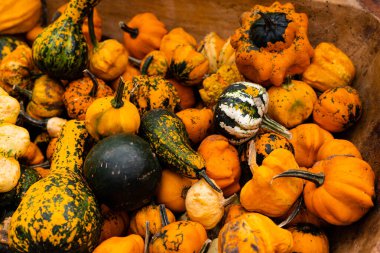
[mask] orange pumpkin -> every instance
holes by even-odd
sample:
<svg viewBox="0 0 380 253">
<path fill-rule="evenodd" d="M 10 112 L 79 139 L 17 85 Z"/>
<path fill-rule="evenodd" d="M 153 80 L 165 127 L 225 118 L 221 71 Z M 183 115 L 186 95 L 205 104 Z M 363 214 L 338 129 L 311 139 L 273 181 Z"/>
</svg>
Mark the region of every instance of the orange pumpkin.
<svg viewBox="0 0 380 253">
<path fill-rule="evenodd" d="M 347 140 L 341 139 L 332 139 L 332 140 L 325 142 L 319 149 L 317 153 L 317 161 L 322 160 L 334 155 L 351 155 L 360 159 L 362 159 L 361 153 L 360 152 L 356 146 L 351 142 Z"/>
<path fill-rule="evenodd" d="M 180 110 L 182 110 L 187 109 L 195 106 L 196 100 L 193 87 L 186 86 L 173 79 L 170 79 L 169 81 L 175 88 L 177 92 L 177 94 L 180 100 L 179 104 Z"/>
<path fill-rule="evenodd" d="M 293 239 L 293 245 L 292 252 L 300 252 L 298 253 L 306 252 L 310 252 L 311 248 L 314 253 L 329 253 L 329 242 L 327 237 L 325 233 L 320 229 L 311 224 L 307 224 L 303 223 L 304 224 L 298 224 L 287 229 L 292 233 Z"/>
</svg>

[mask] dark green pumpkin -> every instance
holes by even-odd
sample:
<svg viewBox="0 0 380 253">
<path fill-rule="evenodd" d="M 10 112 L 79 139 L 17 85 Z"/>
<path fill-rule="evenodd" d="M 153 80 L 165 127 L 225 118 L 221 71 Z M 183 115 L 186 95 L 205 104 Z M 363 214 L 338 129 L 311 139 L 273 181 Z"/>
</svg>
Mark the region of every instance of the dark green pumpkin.
<svg viewBox="0 0 380 253">
<path fill-rule="evenodd" d="M 33 44 L 33 60 L 36 66 L 42 71 L 52 77 L 57 79 L 70 80 L 76 79 L 82 76 L 83 70 L 87 67 L 88 61 L 88 50 L 85 38 L 82 31 L 82 25 L 84 19 L 92 7 L 93 7 L 97 4 L 98 0 L 71 0 L 65 10 L 60 17 L 47 27 L 43 31 L 36 39 Z"/>
<path fill-rule="evenodd" d="M 23 41 L 13 36 L 1 35 L 0 36 L 0 61 L 7 55 L 15 49 L 19 45 L 25 45 L 27 44 Z"/>
<path fill-rule="evenodd" d="M 70 120 L 64 125 L 51 162 L 51 173 L 46 177 L 33 184 L 25 194 L 20 204 L 13 215 L 9 232 L 9 245 L 12 252 L 25 253 L 55 252 L 64 253 L 88 253 L 93 251 L 99 240 L 101 229 L 102 217 L 95 197 L 81 175 L 84 151 L 88 134 L 83 121 Z"/>
<path fill-rule="evenodd" d="M 244 143 L 256 135 L 260 127 L 276 132 L 289 138 L 291 136 L 289 131 L 278 123 L 271 119 L 266 115 L 268 107 L 269 98 L 265 88 L 258 84 L 249 82 L 236 82 L 225 89 L 218 100 L 214 110 L 214 122 L 216 130 L 229 139 L 232 144 L 237 145 Z"/>
<path fill-rule="evenodd" d="M 159 163 L 152 151 L 148 143 L 138 136 L 131 134 L 117 134 L 105 138 L 98 142 L 89 152 L 85 160 L 83 173 L 88 183 L 93 190 L 98 200 L 113 209 L 133 210 L 137 209 L 150 202 L 156 187 L 161 177 L 161 168 Z"/>
<path fill-rule="evenodd" d="M 201 155 L 192 149 L 188 135 L 185 126 L 179 117 L 171 111 L 164 109 L 157 109 L 146 112 L 141 120 L 140 131 L 142 137 L 149 142 L 153 150 L 161 162 L 178 173 L 186 177 L 193 178 L 204 178 L 212 187 L 218 191 L 220 191 L 208 177 L 205 172 L 205 161 Z"/>
</svg>

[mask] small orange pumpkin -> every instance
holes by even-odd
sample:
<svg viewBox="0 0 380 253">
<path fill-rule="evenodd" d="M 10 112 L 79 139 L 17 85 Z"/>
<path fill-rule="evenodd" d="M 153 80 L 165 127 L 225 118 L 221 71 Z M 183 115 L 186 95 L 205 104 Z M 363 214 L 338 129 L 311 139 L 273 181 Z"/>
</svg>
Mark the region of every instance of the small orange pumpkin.
<svg viewBox="0 0 380 253">
<path fill-rule="evenodd" d="M 169 79 L 169 81 L 175 88 L 177 92 L 178 96 L 180 100 L 179 105 L 180 110 L 182 110 L 194 107 L 196 101 L 194 89 L 193 87 L 186 86 L 177 81 L 173 79 Z"/>
<path fill-rule="evenodd" d="M 144 251 L 144 241 L 141 236 L 134 234 L 123 237 L 112 237 L 104 241 L 99 245 L 97 246 L 93 252 L 94 253 L 143 253 Z"/>
<path fill-rule="evenodd" d="M 351 142 L 347 140 L 341 139 L 332 139 L 332 140 L 325 142 L 319 149 L 317 153 L 317 161 L 322 160 L 334 155 L 351 155 L 360 159 L 362 159 L 361 153 L 360 152 L 356 146 Z"/>
<path fill-rule="evenodd" d="M 311 224 L 302 223 L 304 224 L 298 224 L 287 229 L 292 233 L 293 239 L 293 245 L 292 252 L 310 252 L 311 248 L 314 253 L 329 253 L 329 242 L 327 237 L 325 233 L 319 228 Z"/>
</svg>

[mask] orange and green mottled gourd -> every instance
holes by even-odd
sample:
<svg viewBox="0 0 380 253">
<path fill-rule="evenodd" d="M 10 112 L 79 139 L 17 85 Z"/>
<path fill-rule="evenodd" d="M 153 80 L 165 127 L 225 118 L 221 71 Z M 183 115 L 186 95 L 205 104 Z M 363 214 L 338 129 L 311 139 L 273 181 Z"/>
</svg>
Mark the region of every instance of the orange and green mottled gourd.
<svg viewBox="0 0 380 253">
<path fill-rule="evenodd" d="M 341 87 L 338 87 L 327 90 L 321 94 L 316 102 L 315 101 L 313 112 L 313 118 L 314 122 L 324 129 L 331 132 L 335 133 L 344 131 L 358 122 L 361 116 L 363 109 L 361 100 L 359 94 L 357 90 L 349 86 L 345 86 Z"/>
<path fill-rule="evenodd" d="M 154 50 L 149 53 L 145 56 L 141 62 L 140 69 L 140 70 L 143 75 L 147 75 L 152 76 L 156 75 L 160 76 L 165 77 L 166 74 L 168 69 L 168 65 L 165 54 L 161 51 L 157 50 Z"/>
<path fill-rule="evenodd" d="M 80 252 L 87 253 L 93 251 L 98 242 L 101 228 L 101 214 L 94 195 L 83 179 L 81 170 L 83 162 L 83 154 L 88 134 L 83 121 L 70 120 L 65 124 L 58 142 L 51 164 L 51 173 L 46 177 L 31 186 L 24 196 L 20 204 L 12 217 L 12 223 L 9 232 L 9 246 L 15 252 L 35 253 L 40 252 Z"/>
<path fill-rule="evenodd" d="M 329 253 L 329 242 L 327 237 L 325 233 L 319 228 L 311 224 L 303 223 L 295 225 L 287 229 L 292 233 L 293 239 L 293 245 L 292 252 L 302 253 L 306 253 L 311 251 L 311 249 L 313 253 Z"/>
<path fill-rule="evenodd" d="M 317 162 L 310 170 L 289 170 L 274 177 L 274 178 L 291 177 L 296 177 L 304 179 L 308 181 L 305 185 L 303 196 L 307 209 L 312 213 L 333 225 L 348 225 L 359 220 L 362 217 L 374 206 L 373 199 L 375 192 L 375 175 L 370 165 L 366 162 L 356 157 L 345 155 L 337 155 Z"/>
<path fill-rule="evenodd" d="M 20 39 L 16 37 L 4 35 L 0 35 L 0 61 L 7 55 L 17 48 L 18 45 L 26 45 L 26 43 Z"/>
<path fill-rule="evenodd" d="M 289 169 L 298 168 L 298 166 L 294 157 L 290 151 L 281 148 L 273 151 L 264 160 L 261 166 L 254 168 L 252 179 L 244 185 L 240 193 L 240 201 L 242 205 L 246 210 L 261 213 L 270 217 L 280 217 L 286 214 L 301 194 L 303 189 L 303 181 L 299 179 L 292 181 L 285 180 L 276 182 L 277 181 L 272 182 L 272 178 L 276 175 Z"/>
<path fill-rule="evenodd" d="M 94 253 L 143 253 L 144 251 L 144 242 L 141 236 L 134 234 L 132 234 L 125 237 L 112 237 L 104 241 L 98 246 L 96 248 L 93 252 Z"/>
<path fill-rule="evenodd" d="M 50 76 L 57 79 L 70 80 L 76 79 L 82 76 L 82 72 L 88 66 L 88 50 L 86 41 L 82 31 L 82 26 L 84 19 L 92 7 L 93 8 L 100 0 L 70 0 L 66 9 L 59 18 L 43 30 L 43 31 L 36 39 L 33 44 L 33 61 L 40 70 L 46 73 Z"/>
<path fill-rule="evenodd" d="M 264 252 L 283 253 L 288 253 L 292 252 L 293 240 L 291 232 L 277 226 L 272 220 L 265 216 L 257 213 L 246 213 L 237 218 L 233 219 L 224 225 L 222 229 L 220 230 L 218 238 L 218 252 L 221 253 L 233 252 L 250 253 Z"/>
<path fill-rule="evenodd" d="M 239 70 L 247 79 L 260 84 L 272 84 L 278 86 L 282 84 L 286 76 L 302 73 L 310 64 L 310 59 L 314 53 L 307 36 L 308 24 L 308 16 L 304 13 L 296 13 L 294 6 L 290 3 L 280 4 L 279 2 L 275 2 L 270 6 L 255 5 L 251 11 L 243 13 L 241 17 L 241 26 L 231 38 L 231 44 L 236 52 L 236 64 Z"/>
<path fill-rule="evenodd" d="M 114 97 L 109 96 L 96 99 L 88 108 L 86 113 L 85 122 L 86 127 L 90 135 L 97 140 L 112 135 L 119 133 L 130 133 L 132 134 L 137 132 L 140 125 L 140 117 L 139 112 L 135 105 L 126 100 L 123 100 L 124 83 L 121 79 L 119 86 Z"/>
<path fill-rule="evenodd" d="M 315 101 L 317 101 L 317 96 L 314 90 L 307 84 L 301 81 L 294 80 L 290 80 L 279 86 L 273 86 L 268 89 L 269 99 L 268 115 L 273 119 L 288 128 L 292 128 L 300 124 L 306 120 L 312 114 Z"/>
</svg>

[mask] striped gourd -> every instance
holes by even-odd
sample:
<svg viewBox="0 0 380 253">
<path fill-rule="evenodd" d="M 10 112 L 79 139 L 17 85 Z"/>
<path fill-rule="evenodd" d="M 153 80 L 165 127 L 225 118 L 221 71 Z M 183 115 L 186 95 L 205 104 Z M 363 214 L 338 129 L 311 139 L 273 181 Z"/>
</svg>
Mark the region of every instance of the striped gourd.
<svg viewBox="0 0 380 253">
<path fill-rule="evenodd" d="M 231 143 L 235 145 L 238 145 L 247 141 L 256 135 L 260 127 L 276 132 L 288 138 L 292 137 L 287 129 L 267 116 L 268 105 L 269 99 L 268 94 L 265 88 L 257 84 L 249 82 L 236 82 L 223 91 L 216 104 L 214 113 L 216 130 L 228 138 Z"/>
</svg>

